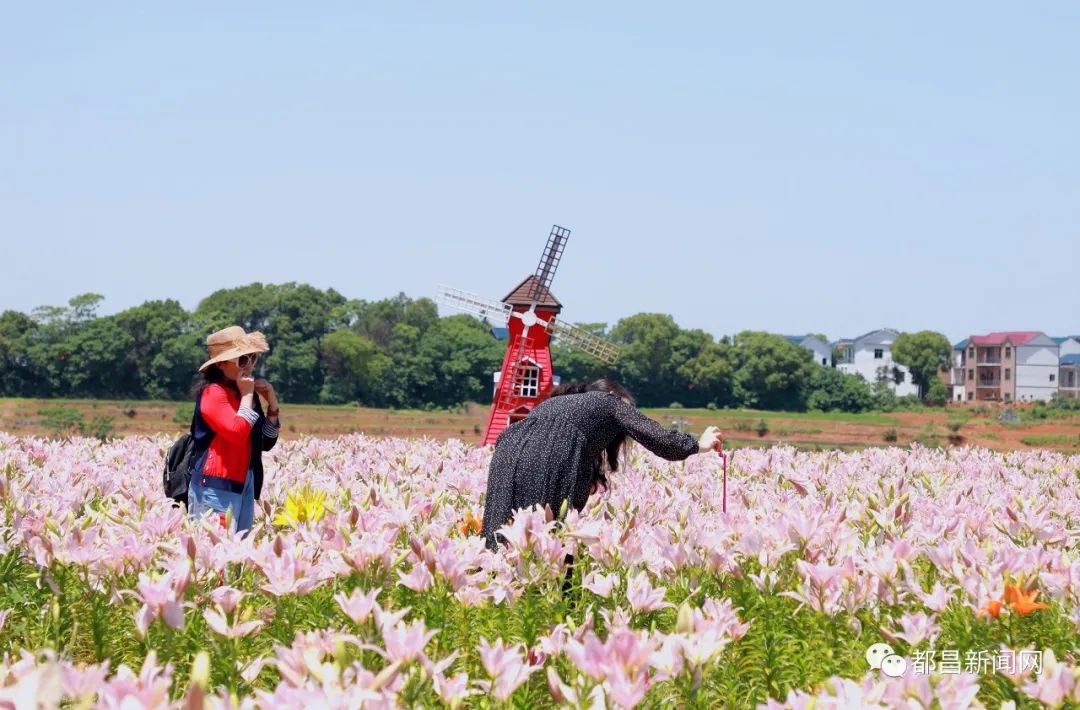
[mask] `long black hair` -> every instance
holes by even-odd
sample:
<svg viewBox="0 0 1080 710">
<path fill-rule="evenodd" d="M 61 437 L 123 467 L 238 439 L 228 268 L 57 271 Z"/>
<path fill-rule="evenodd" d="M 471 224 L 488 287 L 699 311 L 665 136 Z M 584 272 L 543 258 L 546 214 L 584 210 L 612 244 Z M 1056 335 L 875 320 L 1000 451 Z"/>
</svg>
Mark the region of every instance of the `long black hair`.
<svg viewBox="0 0 1080 710">
<path fill-rule="evenodd" d="M 553 397 L 590 392 L 603 392 L 617 396 L 626 401 L 633 406 L 637 401 L 626 387 L 616 381 L 605 378 L 601 378 L 590 382 L 574 382 L 562 383 L 553 389 L 549 397 Z M 596 475 L 601 484 L 606 488 L 608 483 L 602 464 L 606 461 L 607 469 L 612 472 L 618 470 L 620 452 L 624 448 L 627 436 L 623 433 L 617 436 L 604 450 L 596 466 Z"/>
<path fill-rule="evenodd" d="M 211 384 L 219 384 L 223 386 L 238 389 L 234 381 L 228 379 L 217 363 L 207 366 L 207 369 L 195 378 L 190 393 L 190 397 L 195 397 L 207 386 Z"/>
</svg>

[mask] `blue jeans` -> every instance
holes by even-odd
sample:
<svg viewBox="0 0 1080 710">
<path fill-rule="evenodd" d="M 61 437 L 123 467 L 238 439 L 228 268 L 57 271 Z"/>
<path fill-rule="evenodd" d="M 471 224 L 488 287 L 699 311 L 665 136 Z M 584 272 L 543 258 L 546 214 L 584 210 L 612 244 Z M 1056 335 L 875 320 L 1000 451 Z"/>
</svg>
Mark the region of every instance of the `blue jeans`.
<svg viewBox="0 0 1080 710">
<path fill-rule="evenodd" d="M 254 493 L 253 472 L 248 470 L 242 491 L 238 493 L 201 484 L 202 475 L 193 475 L 189 483 L 188 498 L 189 515 L 194 519 L 198 519 L 208 512 L 224 515 L 231 510 L 232 520 L 230 531 L 248 531 L 252 527 L 254 512 Z"/>
</svg>

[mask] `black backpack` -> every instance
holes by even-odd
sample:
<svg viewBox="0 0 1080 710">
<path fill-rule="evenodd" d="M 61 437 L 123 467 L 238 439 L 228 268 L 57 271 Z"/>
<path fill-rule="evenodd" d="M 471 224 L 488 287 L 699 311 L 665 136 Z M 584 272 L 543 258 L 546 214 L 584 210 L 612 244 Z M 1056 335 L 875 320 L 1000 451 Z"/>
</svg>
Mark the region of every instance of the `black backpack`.
<svg viewBox="0 0 1080 710">
<path fill-rule="evenodd" d="M 177 504 L 183 504 L 186 509 L 188 497 L 188 488 L 194 466 L 196 462 L 208 446 L 212 435 L 208 438 L 205 446 L 199 447 L 194 436 L 195 424 L 200 415 L 200 403 L 202 391 L 200 390 L 196 396 L 195 409 L 189 431 L 176 440 L 169 450 L 166 456 L 163 475 L 163 484 L 165 495 Z"/>
</svg>

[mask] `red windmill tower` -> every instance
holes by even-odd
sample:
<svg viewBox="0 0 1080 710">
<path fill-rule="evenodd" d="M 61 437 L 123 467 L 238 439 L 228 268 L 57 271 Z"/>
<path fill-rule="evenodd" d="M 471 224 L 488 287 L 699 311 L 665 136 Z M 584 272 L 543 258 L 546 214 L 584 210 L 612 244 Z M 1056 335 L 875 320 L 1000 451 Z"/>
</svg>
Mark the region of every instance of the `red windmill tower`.
<svg viewBox="0 0 1080 710">
<path fill-rule="evenodd" d="M 509 423 L 526 417 L 531 409 L 548 397 L 554 383 L 549 344 L 552 337 L 562 343 L 579 349 L 604 362 L 614 363 L 618 354 L 616 346 L 582 329 L 556 319 L 563 307 L 550 291 L 550 286 L 564 250 L 570 230 L 554 225 L 535 273 L 527 277 L 502 300 L 497 301 L 446 287 L 439 287 L 436 301 L 481 317 L 494 325 L 505 323 L 508 330 L 508 345 L 499 375 L 482 444 L 494 444 L 499 435 Z"/>
</svg>

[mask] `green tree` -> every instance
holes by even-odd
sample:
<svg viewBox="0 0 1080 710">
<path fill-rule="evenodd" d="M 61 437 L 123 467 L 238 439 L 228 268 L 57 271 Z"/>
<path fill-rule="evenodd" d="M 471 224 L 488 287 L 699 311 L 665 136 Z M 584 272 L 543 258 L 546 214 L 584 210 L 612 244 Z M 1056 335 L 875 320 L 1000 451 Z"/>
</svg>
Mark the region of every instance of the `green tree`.
<svg viewBox="0 0 1080 710">
<path fill-rule="evenodd" d="M 700 329 L 680 330 L 671 344 L 670 366 L 672 374 L 673 399 L 687 406 L 702 407 L 709 403 L 724 404 L 730 399 L 730 382 L 733 371 L 731 349 L 725 345 L 718 345 L 711 335 Z"/>
<path fill-rule="evenodd" d="M 256 282 L 245 286 L 219 290 L 200 301 L 195 311 L 196 321 L 206 334 L 233 325 L 241 326 L 246 332 L 259 331 L 269 336 L 271 322 L 275 308 L 276 287 Z"/>
<path fill-rule="evenodd" d="M 873 409 L 884 412 L 890 412 L 895 411 L 898 405 L 898 399 L 894 391 L 886 379 L 879 379 L 869 385 L 873 401 Z"/>
<path fill-rule="evenodd" d="M 340 329 L 330 333 L 322 339 L 321 357 L 325 375 L 321 396 L 322 401 L 330 403 L 342 403 L 354 401 L 372 403 L 377 385 L 384 371 L 391 363 L 390 357 L 382 352 L 371 340 L 348 329 Z"/>
<path fill-rule="evenodd" d="M 552 363 L 554 374 L 560 377 L 560 381 L 564 383 L 575 381 L 592 381 L 601 377 L 613 376 L 613 367 L 593 357 L 576 348 L 566 346 L 555 342 L 551 346 Z"/>
<path fill-rule="evenodd" d="M 946 385 L 939 377 L 935 377 L 930 383 L 923 401 L 929 404 L 937 406 L 944 405 L 948 399 L 948 391 Z"/>
<path fill-rule="evenodd" d="M 0 312 L 0 396 L 12 397 L 17 396 L 29 397 L 43 394 L 44 384 L 33 365 L 29 350 L 39 324 L 28 315 L 15 311 Z"/>
<path fill-rule="evenodd" d="M 620 345 L 620 355 L 615 369 L 623 383 L 633 392 L 639 403 L 648 406 L 665 406 L 685 393 L 676 387 L 675 374 L 672 366 L 673 344 L 680 331 L 671 315 L 652 313 L 642 313 L 620 320 L 611 331 L 611 340 Z"/>
<path fill-rule="evenodd" d="M 783 336 L 761 332 L 745 331 L 736 336 L 734 341 L 737 364 L 733 377 L 733 394 L 736 402 L 742 406 L 756 408 L 799 411 L 805 406 L 802 398 L 804 382 L 809 376 L 813 365 L 811 351 L 788 342 Z"/>
<path fill-rule="evenodd" d="M 951 357 L 952 346 L 946 337 L 939 333 L 925 330 L 914 333 L 901 333 L 892 345 L 892 356 L 897 363 L 908 368 L 921 396 L 925 397 L 932 380 L 937 379 L 939 371 L 948 366 Z"/>
<path fill-rule="evenodd" d="M 134 344 L 132 337 L 119 326 L 114 317 L 104 317 L 88 321 L 69 333 L 55 345 L 53 351 L 61 365 L 56 371 L 59 376 L 59 394 L 67 397 L 112 398 L 128 397 L 133 394 L 128 388 L 130 383 L 118 365 L 125 362 Z"/>
<path fill-rule="evenodd" d="M 198 377 L 197 368 L 208 358 L 205 346 L 205 334 L 197 330 L 182 333 L 162 343 L 161 348 L 154 356 L 149 367 L 146 397 L 179 400 L 191 399 L 192 389 Z"/>
<path fill-rule="evenodd" d="M 416 404 L 447 407 L 470 401 L 490 401 L 493 385 L 493 374 L 501 365 L 504 353 L 505 343 L 494 338 L 487 326 L 471 316 L 456 315 L 441 319 L 420 337 L 416 356 L 406 361 L 395 361 L 395 368 L 400 362 L 411 369 L 401 372 L 407 385 L 407 401 Z"/>
<path fill-rule="evenodd" d="M 823 366 L 814 366 L 806 382 L 804 394 L 807 408 L 822 411 L 862 412 L 873 408 L 874 400 L 870 387 L 861 377 L 844 373 L 836 369 Z"/>
<path fill-rule="evenodd" d="M 726 406 L 732 403 L 733 393 L 733 377 L 737 364 L 736 354 L 732 344 L 725 339 L 719 342 L 708 342 L 691 358 L 678 366 L 677 373 L 691 394 L 687 398 L 687 404 L 698 406 L 713 404 L 717 406 Z"/>
<path fill-rule="evenodd" d="M 186 395 L 203 352 L 197 346 L 197 336 L 193 337 L 193 325 L 191 315 L 175 300 L 148 302 L 121 312 L 114 317 L 116 324 L 132 338 L 133 346 L 126 356 L 121 370 L 125 388 L 133 397 L 178 398 Z M 190 345 L 180 358 L 174 357 L 175 347 L 169 344 L 180 339 Z"/>
<path fill-rule="evenodd" d="M 87 293 L 76 296 L 69 300 L 67 307 L 44 306 L 34 310 L 34 318 L 37 324 L 26 350 L 26 356 L 46 395 L 70 397 L 96 397 L 125 396 L 125 377 L 120 365 L 133 343 L 129 335 L 119 328 L 114 318 L 97 318 L 96 311 L 103 298 L 98 294 Z"/>
</svg>

